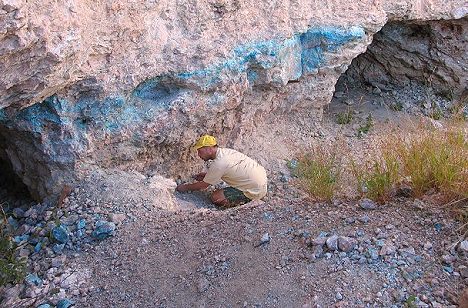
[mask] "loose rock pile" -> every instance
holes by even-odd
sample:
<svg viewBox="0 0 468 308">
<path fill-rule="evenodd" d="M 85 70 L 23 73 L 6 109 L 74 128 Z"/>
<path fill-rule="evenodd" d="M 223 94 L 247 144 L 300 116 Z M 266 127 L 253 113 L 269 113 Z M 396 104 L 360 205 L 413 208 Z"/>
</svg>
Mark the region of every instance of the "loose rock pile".
<svg viewBox="0 0 468 308">
<path fill-rule="evenodd" d="M 116 234 L 118 228 L 124 223 L 135 219 L 131 212 L 123 212 L 128 205 L 136 206 L 144 204 L 144 194 L 135 194 L 129 198 L 141 198 L 136 202 L 130 202 L 121 196 L 126 192 L 118 185 L 125 185 L 126 189 L 137 186 L 141 181 L 147 181 L 146 194 L 151 202 L 158 201 L 163 205 L 170 203 L 172 199 L 155 198 L 154 194 L 159 192 L 167 194 L 163 181 L 156 182 L 141 175 L 114 170 L 107 170 L 94 173 L 78 187 L 58 207 L 39 203 L 27 203 L 13 209 L 11 216 L 7 217 L 8 224 L 13 232 L 13 240 L 20 247 L 17 251 L 18 256 L 26 260 L 27 274 L 24 282 L 16 285 L 8 285 L 1 290 L 2 304 L 7 306 L 24 307 L 42 305 L 41 308 L 49 307 L 53 305 L 60 308 L 69 307 L 73 302 L 70 298 L 83 296 L 88 292 L 88 288 L 83 285 L 89 276 L 89 272 L 83 271 L 78 272 L 71 270 L 68 266 L 69 260 L 80 256 L 83 251 L 93 250 L 100 241 Z M 105 194 L 98 194 L 104 187 L 110 191 Z M 120 181 L 115 181 L 115 177 L 119 177 Z M 110 200 L 115 203 L 106 204 Z"/>
</svg>

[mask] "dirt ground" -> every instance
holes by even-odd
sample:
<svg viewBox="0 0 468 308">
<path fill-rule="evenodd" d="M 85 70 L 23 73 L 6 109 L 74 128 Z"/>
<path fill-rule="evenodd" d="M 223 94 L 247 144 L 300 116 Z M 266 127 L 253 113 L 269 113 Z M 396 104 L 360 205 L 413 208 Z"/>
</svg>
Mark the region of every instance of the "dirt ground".
<svg viewBox="0 0 468 308">
<path fill-rule="evenodd" d="M 367 95 L 364 102 L 358 92 L 353 94 L 353 122 L 347 125 L 336 125 L 336 113 L 349 111 L 349 101 L 337 100 L 329 107 L 320 125 L 305 125 L 306 119 L 281 119 L 258 128 L 246 139 L 235 145 L 269 169 L 269 194 L 265 200 L 222 211 L 208 203 L 207 193 L 175 194 L 176 205 L 165 209 L 136 202 L 124 205 L 120 202 L 89 206 L 94 212 L 100 207 L 101 214 L 124 213 L 126 218 L 117 226 L 116 235 L 97 244 L 85 246 L 82 252 L 70 257 L 72 271 L 81 275 L 74 299 L 78 307 L 445 307 L 456 306 L 459 295 L 468 282 L 466 253 L 457 249 L 460 225 L 446 209 L 440 207 L 434 195 L 422 200 L 400 198 L 371 210 L 361 208 L 352 193 L 331 203 L 315 202 L 299 189 L 285 164 L 300 153 L 341 142 L 359 159 L 367 155 L 382 135 L 410 119 L 413 124 L 421 121 L 410 113 L 391 111 L 380 95 Z M 351 251 L 315 242 L 339 235 L 354 244 Z M 375 124 L 371 132 L 363 138 L 356 137 L 356 131 L 371 112 Z M 426 122 L 437 127 L 444 124 L 425 118 Z"/>
</svg>

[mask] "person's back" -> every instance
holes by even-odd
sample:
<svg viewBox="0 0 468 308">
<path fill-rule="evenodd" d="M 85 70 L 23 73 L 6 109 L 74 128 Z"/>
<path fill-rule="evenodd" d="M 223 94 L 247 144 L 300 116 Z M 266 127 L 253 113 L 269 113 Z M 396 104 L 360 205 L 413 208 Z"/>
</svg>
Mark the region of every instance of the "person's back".
<svg viewBox="0 0 468 308">
<path fill-rule="evenodd" d="M 267 176 L 264 168 L 254 160 L 242 153 L 232 149 L 226 148 L 217 148 L 216 157 L 211 164 L 209 169 L 203 181 L 210 184 L 215 185 L 222 181 L 226 182 L 229 185 L 242 191 L 250 199 L 255 200 L 263 198 L 267 192 Z"/>
</svg>

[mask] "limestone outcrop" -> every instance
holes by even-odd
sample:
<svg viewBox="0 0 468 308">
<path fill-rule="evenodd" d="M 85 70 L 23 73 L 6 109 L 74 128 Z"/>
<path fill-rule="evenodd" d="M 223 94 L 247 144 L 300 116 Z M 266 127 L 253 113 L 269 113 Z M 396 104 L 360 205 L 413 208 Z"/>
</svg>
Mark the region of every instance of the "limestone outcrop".
<svg viewBox="0 0 468 308">
<path fill-rule="evenodd" d="M 76 0 L 61 4 L 51 1 L 0 0 L 0 69 L 2 76 L 0 83 L 0 158 L 10 161 L 13 168 L 37 199 L 56 195 L 64 185 L 72 185 L 86 173 L 97 166 L 131 165 L 135 169 L 151 166 L 155 169 L 174 174 L 184 170 L 179 163 L 190 158 L 189 145 L 195 137 L 203 133 L 215 133 L 223 141 L 234 140 L 264 118 L 277 116 L 286 112 L 320 119 L 323 106 L 329 102 L 333 94 L 335 83 L 354 58 L 365 52 L 377 32 L 390 21 L 419 21 L 445 20 L 461 26 L 465 34 L 468 9 L 464 1 L 421 0 L 417 1 L 316 1 L 294 0 L 282 1 L 219 0 L 207 1 L 188 0 L 176 1 L 100 1 Z M 451 61 L 459 54 L 448 52 L 436 65 L 445 66 L 442 81 L 460 87 L 466 79 L 466 64 Z M 390 68 L 391 64 L 382 64 L 382 71 Z"/>
</svg>

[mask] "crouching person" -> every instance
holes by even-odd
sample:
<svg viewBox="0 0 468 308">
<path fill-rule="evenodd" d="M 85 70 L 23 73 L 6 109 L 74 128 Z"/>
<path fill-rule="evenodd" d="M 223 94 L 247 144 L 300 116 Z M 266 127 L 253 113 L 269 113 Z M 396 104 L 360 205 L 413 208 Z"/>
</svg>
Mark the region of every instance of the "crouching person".
<svg viewBox="0 0 468 308">
<path fill-rule="evenodd" d="M 254 160 L 244 154 L 232 149 L 218 147 L 216 139 L 213 136 L 205 135 L 198 139 L 194 147 L 197 152 L 199 157 L 205 161 L 212 161 L 207 172 L 201 173 L 194 176 L 197 182 L 189 184 L 181 184 L 177 186 L 176 190 L 180 192 L 204 190 L 211 185 L 215 185 L 223 181 L 231 187 L 215 190 L 211 196 L 211 201 L 216 205 L 223 207 L 231 207 L 247 203 L 253 200 L 258 200 L 264 197 L 267 192 L 267 178 L 265 169 Z"/>
</svg>

